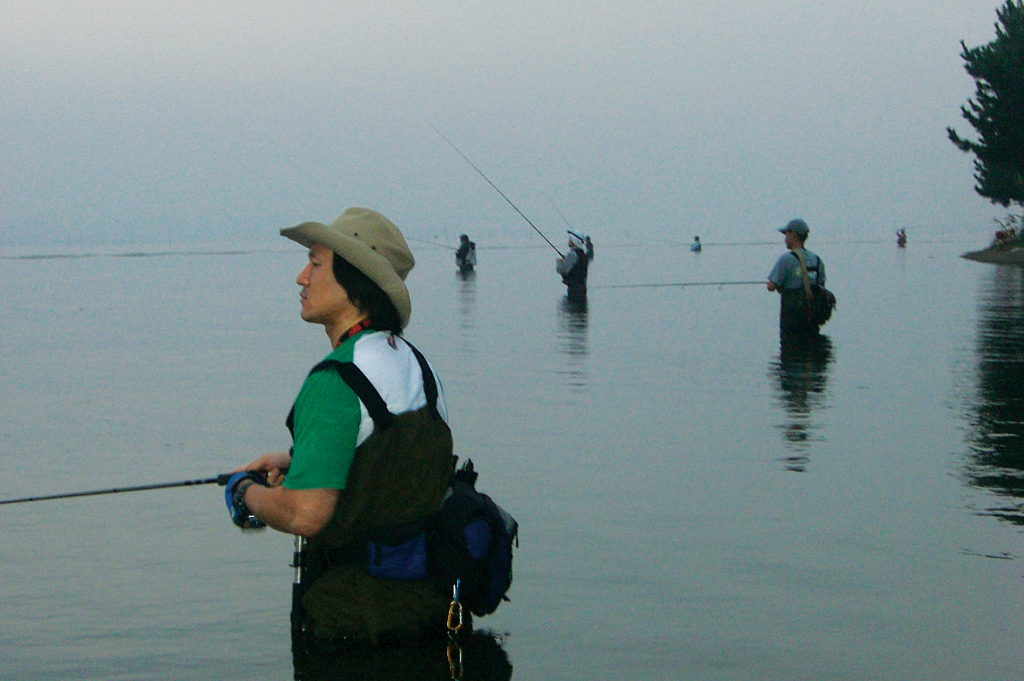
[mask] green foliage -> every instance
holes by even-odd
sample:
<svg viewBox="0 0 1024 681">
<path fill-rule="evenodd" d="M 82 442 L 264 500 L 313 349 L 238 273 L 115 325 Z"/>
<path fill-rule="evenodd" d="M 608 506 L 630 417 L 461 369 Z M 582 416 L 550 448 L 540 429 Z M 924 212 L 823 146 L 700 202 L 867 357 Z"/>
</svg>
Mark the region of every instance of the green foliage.
<svg viewBox="0 0 1024 681">
<path fill-rule="evenodd" d="M 1000 228 L 996 233 L 990 248 L 1004 250 L 1024 248 L 1024 214 L 1020 215 L 1009 214 L 1005 220 L 994 219 Z"/>
<path fill-rule="evenodd" d="M 1009 0 L 997 11 L 996 38 L 988 44 L 970 49 L 961 41 L 965 69 L 976 82 L 975 96 L 961 109 L 962 115 L 977 132 L 978 142 L 962 139 L 952 127 L 946 129 L 950 140 L 961 150 L 975 155 L 976 191 L 993 202 L 1005 206 L 1015 203 L 1024 205 L 1024 0 Z"/>
</svg>

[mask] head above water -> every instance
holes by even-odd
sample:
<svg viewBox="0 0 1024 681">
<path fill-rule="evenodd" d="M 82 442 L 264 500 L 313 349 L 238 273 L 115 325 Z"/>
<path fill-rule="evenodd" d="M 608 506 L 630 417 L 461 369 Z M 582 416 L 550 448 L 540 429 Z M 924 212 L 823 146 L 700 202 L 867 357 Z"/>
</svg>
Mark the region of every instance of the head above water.
<svg viewBox="0 0 1024 681">
<path fill-rule="evenodd" d="M 281 235 L 293 240 L 308 248 L 315 244 L 326 246 L 335 254 L 335 262 L 340 257 L 357 272 L 362 274 L 381 290 L 395 307 L 401 329 L 407 325 L 411 314 L 411 302 L 404 280 L 416 262 L 400 230 L 389 220 L 378 212 L 369 209 L 352 207 L 347 209 L 329 225 L 316 222 L 308 222 L 280 230 Z"/>
<path fill-rule="evenodd" d="M 469 240 L 468 235 L 466 234 L 461 234 L 459 238 L 460 238 L 460 241 L 465 242 Z"/>
</svg>

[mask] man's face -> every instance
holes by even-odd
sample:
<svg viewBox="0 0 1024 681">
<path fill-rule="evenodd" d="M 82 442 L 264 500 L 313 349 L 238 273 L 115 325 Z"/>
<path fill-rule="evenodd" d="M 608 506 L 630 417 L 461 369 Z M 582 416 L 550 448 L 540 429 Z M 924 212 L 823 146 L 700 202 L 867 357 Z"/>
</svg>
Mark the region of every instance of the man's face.
<svg viewBox="0 0 1024 681">
<path fill-rule="evenodd" d="M 787 230 L 784 234 L 785 240 L 785 244 L 788 249 L 792 250 L 799 247 L 801 242 L 797 234 L 792 230 Z"/>
<path fill-rule="evenodd" d="M 301 317 L 305 322 L 330 325 L 348 317 L 357 310 L 350 300 L 346 290 L 335 279 L 332 268 L 334 253 L 322 244 L 313 244 L 309 250 L 307 264 L 297 277 L 296 283 L 302 287 L 300 294 L 301 308 Z"/>
</svg>

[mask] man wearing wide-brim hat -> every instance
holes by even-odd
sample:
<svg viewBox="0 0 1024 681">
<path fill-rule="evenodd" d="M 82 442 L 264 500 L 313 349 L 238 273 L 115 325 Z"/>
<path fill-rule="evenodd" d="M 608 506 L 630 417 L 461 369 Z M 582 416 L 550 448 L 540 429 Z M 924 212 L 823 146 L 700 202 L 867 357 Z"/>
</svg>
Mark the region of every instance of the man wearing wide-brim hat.
<svg viewBox="0 0 1024 681">
<path fill-rule="evenodd" d="M 308 539 L 308 559 L 300 595 L 302 628 L 320 638 L 353 637 L 377 640 L 378 636 L 413 631 L 431 621 L 444 619 L 449 603 L 424 580 L 399 581 L 376 579 L 351 561 L 341 560 L 358 536 L 373 528 L 416 522 L 438 511 L 452 472 L 452 445 L 443 393 L 431 366 L 400 334 L 409 321 L 412 306 L 404 281 L 415 261 L 400 230 L 378 211 L 350 207 L 329 225 L 310 221 L 281 231 L 282 235 L 308 248 L 308 261 L 298 276 L 302 319 L 325 328 L 333 350 L 310 372 L 300 390 L 287 423 L 294 441 L 290 451 L 266 454 L 239 468 L 227 485 L 226 500 L 233 521 L 242 528 L 266 526 Z M 384 408 L 373 398 L 372 392 L 378 393 Z"/>
<path fill-rule="evenodd" d="M 809 285 L 815 284 L 824 287 L 826 278 L 824 263 L 818 256 L 805 248 L 804 244 L 809 235 L 809 227 L 803 219 L 795 218 L 777 231 L 783 233 L 788 252 L 779 257 L 768 277 L 766 290 L 781 293 L 780 318 L 780 333 L 784 335 L 791 334 L 817 334 L 819 327 L 817 323 L 812 322 L 808 314 Z"/>
</svg>

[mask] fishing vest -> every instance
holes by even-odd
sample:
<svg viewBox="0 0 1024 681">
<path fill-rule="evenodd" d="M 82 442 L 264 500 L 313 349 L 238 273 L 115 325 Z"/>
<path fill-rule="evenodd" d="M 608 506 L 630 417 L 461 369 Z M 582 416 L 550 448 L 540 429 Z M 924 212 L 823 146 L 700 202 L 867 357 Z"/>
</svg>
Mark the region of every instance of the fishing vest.
<svg viewBox="0 0 1024 681">
<path fill-rule="evenodd" d="M 453 475 L 453 447 L 451 431 L 437 410 L 438 385 L 423 355 L 410 345 L 420 365 L 427 402 L 422 408 L 397 415 L 390 413 L 383 399 L 355 363 L 326 359 L 309 372 L 336 371 L 360 398 L 374 422 L 374 432 L 356 448 L 344 490 L 340 491 L 334 512 L 324 529 L 309 539 L 304 565 L 302 606 L 308 623 L 326 636 L 355 636 L 375 638 L 378 632 L 400 629 L 445 613 L 448 601 L 434 590 L 429 580 L 395 581 L 376 579 L 357 567 L 340 562 L 335 555 L 358 543 L 361 538 L 382 531 L 404 531 L 424 523 L 439 510 Z M 286 422 L 294 437 L 294 412 Z"/>
</svg>

